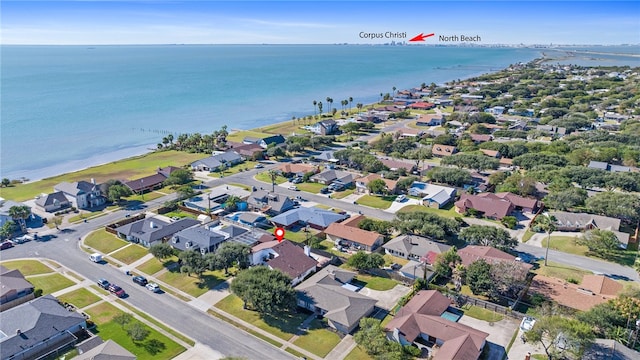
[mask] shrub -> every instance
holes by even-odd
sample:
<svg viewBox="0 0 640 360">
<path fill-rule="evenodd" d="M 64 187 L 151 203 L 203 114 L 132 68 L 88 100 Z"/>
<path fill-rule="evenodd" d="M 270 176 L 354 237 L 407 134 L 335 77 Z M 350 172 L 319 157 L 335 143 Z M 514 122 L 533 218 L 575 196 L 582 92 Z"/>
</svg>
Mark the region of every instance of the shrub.
<svg viewBox="0 0 640 360">
<path fill-rule="evenodd" d="M 36 288 L 34 291 L 34 296 L 37 298 L 42 296 L 43 290 L 39 288 Z"/>
</svg>

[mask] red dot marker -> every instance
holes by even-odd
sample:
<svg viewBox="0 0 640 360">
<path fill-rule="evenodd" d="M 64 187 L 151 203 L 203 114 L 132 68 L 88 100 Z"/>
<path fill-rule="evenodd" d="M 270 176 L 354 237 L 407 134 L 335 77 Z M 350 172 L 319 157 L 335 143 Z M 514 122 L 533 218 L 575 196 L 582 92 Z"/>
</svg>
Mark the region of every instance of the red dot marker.
<svg viewBox="0 0 640 360">
<path fill-rule="evenodd" d="M 279 243 L 280 242 L 283 240 L 285 234 L 285 230 L 284 229 L 279 227 L 275 229 L 274 234 Z"/>
</svg>

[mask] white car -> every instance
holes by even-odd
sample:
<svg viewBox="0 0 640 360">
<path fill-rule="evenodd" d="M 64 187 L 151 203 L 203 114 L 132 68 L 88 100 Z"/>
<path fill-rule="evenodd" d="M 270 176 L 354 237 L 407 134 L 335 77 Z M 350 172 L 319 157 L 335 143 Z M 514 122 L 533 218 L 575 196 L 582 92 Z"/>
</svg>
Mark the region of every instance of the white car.
<svg viewBox="0 0 640 360">
<path fill-rule="evenodd" d="M 158 284 L 154 283 L 148 283 L 145 287 L 149 290 L 155 293 L 157 293 L 161 290 Z"/>
<path fill-rule="evenodd" d="M 535 324 L 536 320 L 534 318 L 530 317 L 524 317 L 521 322 L 520 327 L 524 332 L 531 330 Z"/>
<path fill-rule="evenodd" d="M 405 200 L 406 198 L 406 196 L 404 195 L 400 195 L 396 197 L 395 201 L 397 202 L 401 202 Z"/>
<path fill-rule="evenodd" d="M 288 187 L 288 190 L 298 191 L 298 190 L 297 186 L 293 185 L 292 185 Z"/>
</svg>

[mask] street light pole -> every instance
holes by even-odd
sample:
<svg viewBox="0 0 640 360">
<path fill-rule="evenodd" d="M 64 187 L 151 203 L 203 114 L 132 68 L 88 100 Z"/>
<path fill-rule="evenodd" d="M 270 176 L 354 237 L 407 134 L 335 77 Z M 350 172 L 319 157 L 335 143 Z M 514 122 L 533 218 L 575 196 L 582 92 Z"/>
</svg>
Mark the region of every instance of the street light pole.
<svg viewBox="0 0 640 360">
<path fill-rule="evenodd" d="M 548 235 L 547 244 L 546 248 L 544 265 L 547 266 L 547 262 L 549 249 L 550 245 L 550 239 L 551 229 L 549 225 L 550 221 L 551 223 L 551 218 L 550 218 L 548 213 L 543 214 L 547 217 L 547 219 L 548 223 L 545 225 L 545 229 Z"/>
</svg>

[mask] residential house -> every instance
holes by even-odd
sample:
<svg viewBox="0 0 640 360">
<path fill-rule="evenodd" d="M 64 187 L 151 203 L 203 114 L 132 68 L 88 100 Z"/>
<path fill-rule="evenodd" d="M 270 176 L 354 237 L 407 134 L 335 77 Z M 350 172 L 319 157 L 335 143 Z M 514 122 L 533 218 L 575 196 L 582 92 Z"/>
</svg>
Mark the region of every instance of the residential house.
<svg viewBox="0 0 640 360">
<path fill-rule="evenodd" d="M 260 243 L 252 247 L 251 252 L 251 265 L 265 265 L 272 269 L 277 269 L 289 276 L 292 280 L 292 286 L 295 286 L 301 282 L 308 276 L 316 271 L 318 262 L 310 256 L 310 249 L 307 245 L 303 248 L 288 240 L 279 241 L 275 240 L 270 242 Z"/>
<path fill-rule="evenodd" d="M 256 156 L 257 153 L 258 155 L 257 159 L 261 159 L 264 154 L 264 148 L 257 144 L 232 143 L 228 143 L 228 149 L 233 151 L 237 153 L 246 160 L 249 159 L 253 160 Z"/>
<path fill-rule="evenodd" d="M 244 144 L 256 144 L 260 145 L 264 150 L 271 144 L 279 145 L 285 143 L 285 138 L 280 134 L 276 134 L 278 135 L 267 136 L 259 138 L 253 137 L 246 137 L 242 140 Z"/>
<path fill-rule="evenodd" d="M 317 171 L 317 167 L 313 165 L 299 163 L 301 164 L 284 163 L 275 168 L 275 171 L 279 172 L 283 176 L 287 178 L 295 176 L 302 177 L 307 173 L 311 172 L 316 173 Z"/>
<path fill-rule="evenodd" d="M 443 157 L 450 156 L 456 153 L 458 149 L 454 146 L 437 144 L 432 145 L 432 152 L 433 156 L 438 157 Z"/>
<path fill-rule="evenodd" d="M 249 207 L 256 211 L 259 211 L 271 215 L 277 215 L 292 209 L 295 205 L 294 201 L 284 195 L 272 193 L 264 190 L 258 190 L 251 193 L 247 200 Z"/>
<path fill-rule="evenodd" d="M 530 293 L 538 293 L 560 304 L 577 310 L 586 311 L 599 304 L 604 303 L 617 297 L 623 286 L 615 281 L 603 275 L 585 275 L 580 285 L 569 283 L 562 279 L 553 278 L 540 275 L 536 275 L 532 280 L 528 292 Z"/>
<path fill-rule="evenodd" d="M 627 248 L 630 236 L 630 234 L 619 231 L 621 222 L 620 219 L 585 213 L 574 213 L 558 211 L 548 213 L 556 219 L 556 229 L 559 231 L 587 231 L 597 229 L 610 231 L 614 233 L 620 243 L 620 247 Z"/>
<path fill-rule="evenodd" d="M 503 106 L 493 106 L 495 107 L 488 108 L 484 110 L 484 112 L 489 113 L 495 116 L 502 115 L 505 111 L 505 107 Z"/>
<path fill-rule="evenodd" d="M 425 133 L 425 131 L 420 129 L 411 128 L 405 127 L 403 127 L 396 131 L 396 134 L 398 134 L 400 139 L 415 138 L 421 138 Z"/>
<path fill-rule="evenodd" d="M 63 192 L 59 191 L 54 193 L 46 194 L 42 194 L 36 199 L 35 204 L 42 209 L 47 212 L 55 212 L 59 210 L 71 207 L 71 203 L 64 194 Z"/>
<path fill-rule="evenodd" d="M 470 137 L 473 142 L 477 144 L 490 141 L 493 140 L 493 136 L 492 135 L 484 134 L 470 134 Z"/>
<path fill-rule="evenodd" d="M 525 212 L 535 213 L 539 207 L 539 202 L 535 199 L 521 197 L 510 193 L 500 193 L 496 194 L 490 193 L 484 193 L 477 195 L 471 195 L 466 193 L 461 195 L 459 200 L 455 202 L 456 211 L 463 214 L 472 209 L 481 212 L 486 217 L 499 220 L 517 210 L 521 210 Z"/>
<path fill-rule="evenodd" d="M 605 112 L 604 116 L 604 120 L 607 121 L 612 121 L 621 122 L 629 118 L 627 116 L 613 112 Z"/>
<path fill-rule="evenodd" d="M 596 338 L 591 347 L 585 351 L 581 360 L 600 360 L 604 359 L 619 360 L 623 360 L 640 359 L 640 352 L 634 350 L 615 340 Z"/>
<path fill-rule="evenodd" d="M 9 213 L 11 208 L 14 207 L 25 206 L 25 204 L 23 203 L 16 202 L 11 200 L 7 200 L 0 198 L 0 227 L 4 225 L 7 221 L 15 221 Z"/>
<path fill-rule="evenodd" d="M 372 313 L 377 301 L 355 291 L 359 289 L 350 283 L 357 273 L 338 268 L 330 264 L 297 286 L 298 294 L 297 302 L 298 306 L 323 316 L 331 327 L 343 333 L 350 333 L 358 326 L 360 319 Z"/>
<path fill-rule="evenodd" d="M 479 260 L 483 260 L 490 264 L 494 264 L 502 262 L 506 262 L 516 264 L 522 271 L 525 274 L 532 269 L 533 265 L 520 261 L 516 260 L 516 257 L 508 253 L 489 246 L 469 245 L 460 249 L 457 252 L 461 259 L 463 265 L 468 266 L 472 263 Z"/>
<path fill-rule="evenodd" d="M 189 250 L 199 251 L 203 255 L 211 252 L 215 252 L 219 246 L 227 240 L 224 235 L 214 232 L 202 227 L 190 227 L 192 228 L 187 228 L 178 232 L 173 235 L 168 243 L 175 249 L 182 251 Z"/>
<path fill-rule="evenodd" d="M 416 123 L 417 126 L 441 126 L 444 122 L 444 116 L 441 114 L 426 114 L 419 116 Z"/>
<path fill-rule="evenodd" d="M 335 120 L 329 119 L 328 120 L 324 120 L 317 122 L 308 128 L 312 132 L 319 135 L 330 135 L 336 133 L 338 129 L 338 126 Z"/>
<path fill-rule="evenodd" d="M 335 182 L 347 187 L 353 183 L 358 174 L 353 173 L 344 171 L 334 170 L 326 170 L 311 176 L 310 180 L 321 184 L 328 185 Z"/>
<path fill-rule="evenodd" d="M 75 360 L 136 360 L 137 357 L 114 341 L 110 339 L 90 349 L 82 352 L 75 357 L 72 358 Z"/>
<path fill-rule="evenodd" d="M 529 130 L 528 121 L 529 120 L 520 120 L 515 122 L 508 127 L 508 130 L 522 131 L 526 131 Z"/>
<path fill-rule="evenodd" d="M 313 158 L 317 161 L 328 163 L 332 163 L 334 164 L 339 162 L 339 160 L 335 158 L 334 153 L 334 151 L 323 151 L 318 155 L 317 155 Z"/>
<path fill-rule="evenodd" d="M 167 241 L 175 234 L 180 231 L 201 224 L 197 220 L 189 218 L 183 218 L 174 222 L 169 222 L 162 220 L 158 217 L 149 217 L 119 227 L 115 229 L 118 236 L 131 242 L 138 243 L 146 247 L 150 247 L 157 242 L 163 242 Z"/>
<path fill-rule="evenodd" d="M 167 178 L 164 174 L 158 173 L 134 180 L 132 180 L 123 182 L 123 184 L 129 188 L 132 192 L 137 193 L 142 193 L 153 190 L 158 189 L 162 187 L 164 182 Z"/>
<path fill-rule="evenodd" d="M 17 306 L 30 300 L 34 299 L 34 286 L 26 280 L 20 271 L 16 269 L 10 270 L 0 264 L 0 311 L 4 311 L 10 308 Z"/>
<path fill-rule="evenodd" d="M 449 250 L 452 246 L 437 242 L 425 237 L 414 235 L 402 235 L 388 241 L 382 246 L 386 254 L 395 256 L 428 264 L 433 264 L 436 256 Z"/>
<path fill-rule="evenodd" d="M 553 136 L 562 137 L 567 134 L 566 128 L 549 125 L 536 125 L 536 130 L 547 133 L 549 136 Z"/>
<path fill-rule="evenodd" d="M 495 150 L 484 149 L 480 149 L 480 150 L 484 155 L 495 158 L 500 159 L 501 157 L 501 155 L 499 151 Z"/>
<path fill-rule="evenodd" d="M 92 182 L 82 181 L 72 182 L 74 183 L 64 182 L 60 183 L 54 186 L 54 191 L 58 192 L 62 192 L 73 201 L 78 209 L 85 209 L 97 207 L 106 203 L 106 198 L 101 193 L 99 186 L 92 179 Z"/>
<path fill-rule="evenodd" d="M 368 185 L 371 181 L 379 179 L 384 181 L 385 185 L 386 192 L 390 194 L 396 193 L 397 187 L 397 180 L 386 179 L 382 177 L 382 176 L 378 174 L 373 173 L 366 176 L 355 179 L 356 189 L 357 193 L 369 193 Z"/>
<path fill-rule="evenodd" d="M 172 173 L 179 170 L 183 170 L 182 168 L 173 166 L 167 166 L 165 167 L 159 167 L 156 172 L 166 177 L 167 178 L 169 178 Z"/>
<path fill-rule="evenodd" d="M 333 223 L 327 227 L 324 231 L 328 240 L 334 242 L 337 246 L 341 246 L 358 250 L 362 250 L 370 252 L 373 251 L 383 244 L 383 236 L 379 233 L 361 229 L 357 227 L 357 223 L 365 217 L 358 216 L 342 223 Z"/>
<path fill-rule="evenodd" d="M 269 220 L 276 226 L 285 228 L 302 227 L 308 226 L 315 229 L 323 230 L 333 223 L 342 221 L 348 218 L 348 216 L 334 212 L 313 207 L 299 207 L 301 208 L 292 209 L 286 212 L 273 217 Z"/>
<path fill-rule="evenodd" d="M 213 172 L 219 170 L 223 166 L 230 167 L 243 162 L 244 160 L 240 154 L 232 150 L 225 152 L 215 154 L 210 157 L 198 160 L 192 163 L 191 164 L 191 168 L 195 171 L 206 171 Z"/>
<path fill-rule="evenodd" d="M 422 197 L 422 204 L 429 207 L 438 208 L 438 209 L 443 207 L 455 199 L 456 193 L 456 189 L 454 188 L 416 181 L 411 186 L 408 191 L 408 194 L 412 196 Z"/>
<path fill-rule="evenodd" d="M 408 172 L 412 172 L 416 166 L 415 162 L 410 162 L 398 160 L 387 158 L 378 157 L 378 160 L 381 162 L 392 171 L 397 171 L 395 170 L 403 169 L 407 171 Z"/>
<path fill-rule="evenodd" d="M 625 166 L 615 165 L 604 162 L 596 161 L 590 161 L 588 168 L 592 168 L 599 169 L 612 172 L 631 172 L 631 167 Z"/>
<path fill-rule="evenodd" d="M 418 110 L 429 110 L 435 107 L 436 105 L 433 103 L 420 101 L 411 104 L 407 106 L 408 108 Z"/>
<path fill-rule="evenodd" d="M 236 215 L 237 217 L 237 221 L 241 224 L 246 225 L 252 227 L 261 227 L 266 228 L 271 226 L 266 218 L 267 217 L 260 213 L 250 212 L 240 212 Z"/>
<path fill-rule="evenodd" d="M 38 359 L 52 354 L 57 350 L 67 347 L 72 347 L 78 339 L 78 334 L 84 332 L 87 326 L 85 318 L 77 312 L 68 310 L 60 304 L 56 298 L 51 295 L 46 295 L 2 312 L 2 320 L 0 324 L 0 330 L 3 335 L 0 339 L 0 359 L 17 360 Z"/>
<path fill-rule="evenodd" d="M 204 214 L 214 213 L 212 214 L 223 212 L 221 204 L 224 204 L 230 196 L 235 196 L 244 201 L 251 193 L 243 188 L 232 185 L 221 185 L 216 187 L 211 188 L 209 192 L 195 196 L 184 201 L 184 206 L 188 208 L 196 210 Z"/>
<path fill-rule="evenodd" d="M 512 203 L 517 211 L 521 211 L 531 213 L 536 213 L 540 206 L 540 203 L 537 199 L 524 197 L 507 192 L 503 192 L 499 193 L 493 194 L 488 193 L 484 194 L 480 194 L 479 196 L 484 197 L 493 197 L 493 195 L 497 196 L 497 197 L 508 201 Z"/>
<path fill-rule="evenodd" d="M 388 338 L 403 345 L 420 344 L 435 344 L 438 348 L 432 347 L 431 353 L 434 360 L 475 360 L 479 358 L 486 344 L 486 340 L 489 334 L 484 332 L 448 319 L 445 314 L 449 315 L 448 311 L 451 300 L 435 290 L 422 290 L 417 293 L 408 303 L 399 310 L 391 321 L 384 327 Z"/>
</svg>

